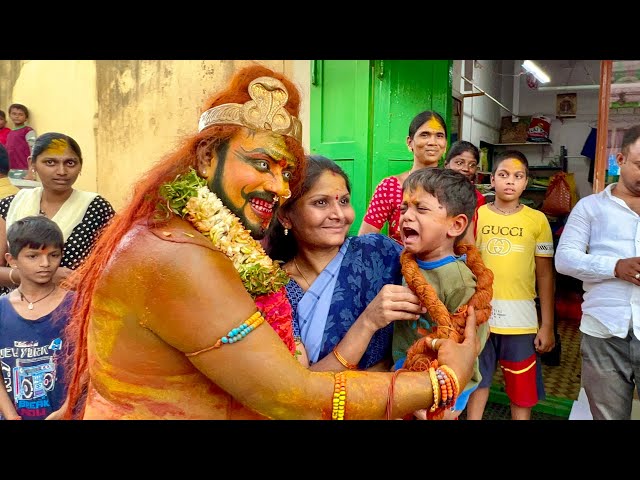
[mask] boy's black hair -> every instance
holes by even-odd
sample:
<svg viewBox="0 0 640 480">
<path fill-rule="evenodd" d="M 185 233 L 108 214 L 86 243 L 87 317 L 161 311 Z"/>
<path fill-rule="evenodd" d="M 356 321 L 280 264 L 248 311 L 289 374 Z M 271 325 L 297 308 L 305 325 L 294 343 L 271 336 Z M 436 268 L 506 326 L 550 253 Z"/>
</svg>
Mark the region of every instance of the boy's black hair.
<svg viewBox="0 0 640 480">
<path fill-rule="evenodd" d="M 403 183 L 403 191 L 410 192 L 421 189 L 435 197 L 441 205 L 445 207 L 448 216 L 455 216 L 461 214 L 465 214 L 469 222 L 472 220 L 475 212 L 477 201 L 475 193 L 475 187 L 466 176 L 459 172 L 450 169 L 436 168 L 422 168 L 411 173 Z"/>
<path fill-rule="evenodd" d="M 0 144 L 0 174 L 7 176 L 10 169 L 9 161 L 8 157 L 8 153 L 4 145 Z"/>
<path fill-rule="evenodd" d="M 11 224 L 7 231 L 8 252 L 16 259 L 20 252 L 25 248 L 41 249 L 45 247 L 50 246 L 63 249 L 64 243 L 63 233 L 57 224 L 45 216 L 39 215 L 25 217 Z"/>
<path fill-rule="evenodd" d="M 461 140 L 454 143 L 446 156 L 444 164 L 448 165 L 452 158 L 462 154 L 466 152 L 470 152 L 476 161 L 479 162 L 479 157 L 480 155 L 479 150 L 472 142 Z"/>
<path fill-rule="evenodd" d="M 14 103 L 9 106 L 8 111 L 10 115 L 12 109 L 17 109 L 21 110 L 25 113 L 26 119 L 29 119 L 29 111 L 27 107 L 25 105 L 17 103 Z"/>
<path fill-rule="evenodd" d="M 527 159 L 525 155 L 521 152 L 517 150 L 506 150 L 496 154 L 493 159 L 492 170 L 492 175 L 496 175 L 495 174 L 500 164 L 503 161 L 510 158 L 519 160 L 524 164 L 527 177 L 529 176 L 529 164 Z"/>
<path fill-rule="evenodd" d="M 6 113 L 2 110 L 0 110 L 0 118 L 1 118 L 6 121 Z"/>
</svg>

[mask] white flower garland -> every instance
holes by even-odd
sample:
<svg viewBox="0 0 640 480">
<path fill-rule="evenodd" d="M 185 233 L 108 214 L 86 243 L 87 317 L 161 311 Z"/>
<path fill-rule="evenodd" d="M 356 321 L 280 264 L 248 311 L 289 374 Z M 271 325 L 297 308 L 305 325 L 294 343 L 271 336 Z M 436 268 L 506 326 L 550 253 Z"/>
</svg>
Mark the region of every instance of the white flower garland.
<svg viewBox="0 0 640 480">
<path fill-rule="evenodd" d="M 208 237 L 214 246 L 229 258 L 240 275 L 246 289 L 254 298 L 259 295 L 276 292 L 290 280 L 287 273 L 267 255 L 259 242 L 252 238 L 250 232 L 243 226 L 238 217 L 231 212 L 214 193 L 210 191 L 205 182 L 191 169 L 187 174 L 179 176 L 175 181 L 161 187 L 161 195 L 167 199 L 167 208 L 187 220 L 201 233 Z"/>
</svg>

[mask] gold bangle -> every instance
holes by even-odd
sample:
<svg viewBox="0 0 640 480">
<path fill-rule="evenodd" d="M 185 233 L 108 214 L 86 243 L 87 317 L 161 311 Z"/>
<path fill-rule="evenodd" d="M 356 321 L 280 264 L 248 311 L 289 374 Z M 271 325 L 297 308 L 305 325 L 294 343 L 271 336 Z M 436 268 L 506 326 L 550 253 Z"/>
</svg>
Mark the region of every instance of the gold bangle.
<svg viewBox="0 0 640 480">
<path fill-rule="evenodd" d="M 20 285 L 20 283 L 15 282 L 15 281 L 12 276 L 14 269 L 12 268 L 10 268 L 9 278 L 12 284 L 16 286 Z"/>
<path fill-rule="evenodd" d="M 337 350 L 337 345 L 332 351 L 334 355 L 341 365 L 350 370 L 356 370 L 358 369 L 358 365 L 350 364 Z"/>
</svg>

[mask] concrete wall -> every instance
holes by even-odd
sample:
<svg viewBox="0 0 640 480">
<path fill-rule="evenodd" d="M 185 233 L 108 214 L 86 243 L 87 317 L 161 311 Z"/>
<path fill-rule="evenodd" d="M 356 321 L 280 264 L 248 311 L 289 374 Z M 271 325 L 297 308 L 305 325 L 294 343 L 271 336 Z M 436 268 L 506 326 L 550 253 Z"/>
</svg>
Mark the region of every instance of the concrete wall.
<svg viewBox="0 0 640 480">
<path fill-rule="evenodd" d="M 480 141 L 497 142 L 499 138 L 500 117 L 506 114 L 497 104 L 485 96 L 463 98 L 462 133 L 461 140 L 467 140 L 478 146 Z M 501 84 L 500 77 L 492 73 L 501 69 L 500 61 L 488 60 L 479 61 L 483 68 L 478 68 L 479 63 L 472 61 L 455 61 L 461 74 L 494 98 L 500 99 L 501 93 Z M 469 88 L 465 89 L 465 82 L 460 77 L 454 75 L 453 83 L 454 89 L 464 93 L 479 93 L 479 89 Z"/>
<path fill-rule="evenodd" d="M 119 210 L 131 193 L 132 184 L 154 163 L 162 158 L 180 142 L 182 138 L 196 131 L 201 106 L 207 97 L 222 86 L 235 70 L 254 62 L 248 60 L 39 60 L 17 61 L 0 61 L 0 108 L 6 110 L 11 102 L 24 103 L 31 111 L 30 125 L 40 134 L 49 131 L 58 131 L 68 134 L 77 140 L 83 150 L 84 166 L 76 188 L 99 192 Z M 307 61 L 275 60 L 259 60 L 261 64 L 290 76 L 301 88 L 303 95 L 303 124 L 305 148 L 309 146 L 308 124 L 309 66 Z"/>
</svg>

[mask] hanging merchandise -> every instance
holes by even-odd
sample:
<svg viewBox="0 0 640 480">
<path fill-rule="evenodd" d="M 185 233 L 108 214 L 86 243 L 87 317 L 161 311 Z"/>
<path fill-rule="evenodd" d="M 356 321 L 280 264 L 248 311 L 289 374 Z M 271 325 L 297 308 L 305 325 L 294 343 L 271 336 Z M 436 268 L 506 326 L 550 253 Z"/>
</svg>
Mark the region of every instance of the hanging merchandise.
<svg viewBox="0 0 640 480">
<path fill-rule="evenodd" d="M 573 201 L 571 189 L 566 172 L 558 172 L 551 177 L 541 209 L 542 212 L 548 215 L 558 217 L 568 215 L 572 207 Z"/>
<path fill-rule="evenodd" d="M 551 143 L 550 136 L 550 124 L 551 122 L 549 118 L 541 115 L 536 115 L 538 116 L 533 116 L 529 125 L 527 132 L 527 142 L 542 142 Z"/>
</svg>

